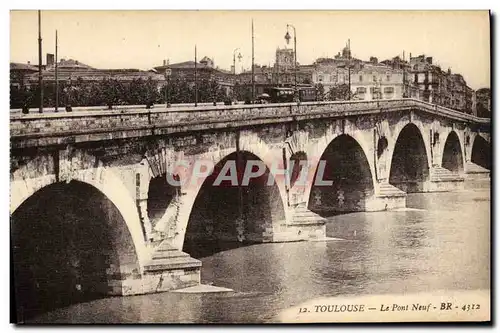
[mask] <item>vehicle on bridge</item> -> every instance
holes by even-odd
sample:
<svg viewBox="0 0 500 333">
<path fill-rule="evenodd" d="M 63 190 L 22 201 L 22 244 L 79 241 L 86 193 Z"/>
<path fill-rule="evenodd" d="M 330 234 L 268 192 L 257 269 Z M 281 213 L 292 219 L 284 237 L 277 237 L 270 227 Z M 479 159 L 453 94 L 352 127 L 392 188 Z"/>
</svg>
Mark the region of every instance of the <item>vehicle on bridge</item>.
<svg viewBox="0 0 500 333">
<path fill-rule="evenodd" d="M 265 89 L 265 92 L 257 97 L 257 101 L 260 103 L 279 103 L 294 102 L 295 93 L 294 92 L 294 88 L 288 87 L 272 87 Z M 299 100 L 302 102 L 312 101 L 316 101 L 316 89 L 312 86 L 298 86 Z"/>
</svg>

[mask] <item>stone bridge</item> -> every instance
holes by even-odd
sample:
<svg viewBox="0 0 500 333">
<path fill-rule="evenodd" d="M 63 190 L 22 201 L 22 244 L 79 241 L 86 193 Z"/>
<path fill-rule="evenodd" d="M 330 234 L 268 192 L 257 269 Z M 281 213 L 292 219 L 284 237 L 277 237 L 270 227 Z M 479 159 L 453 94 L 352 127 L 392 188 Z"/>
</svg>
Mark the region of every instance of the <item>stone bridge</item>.
<svg viewBox="0 0 500 333">
<path fill-rule="evenodd" d="M 468 178 L 489 177 L 490 161 L 490 121 L 412 99 L 371 101 L 325 102 L 159 109 L 93 110 L 69 113 L 11 115 L 11 199 L 10 208 L 16 277 L 28 299 L 43 292 L 60 293 L 77 289 L 82 294 L 111 294 L 126 295 L 163 291 L 199 284 L 201 262 L 195 258 L 209 251 L 258 242 L 294 241 L 325 237 L 325 216 L 345 212 L 386 210 L 406 207 L 406 193 L 459 190 Z M 251 161 L 262 161 L 267 167 L 265 172 L 250 179 L 248 185 L 223 183 L 213 187 L 216 175 L 223 175 L 228 161 L 235 164 L 240 181 L 243 168 Z M 54 283 L 63 279 L 72 283 Z"/>
</svg>

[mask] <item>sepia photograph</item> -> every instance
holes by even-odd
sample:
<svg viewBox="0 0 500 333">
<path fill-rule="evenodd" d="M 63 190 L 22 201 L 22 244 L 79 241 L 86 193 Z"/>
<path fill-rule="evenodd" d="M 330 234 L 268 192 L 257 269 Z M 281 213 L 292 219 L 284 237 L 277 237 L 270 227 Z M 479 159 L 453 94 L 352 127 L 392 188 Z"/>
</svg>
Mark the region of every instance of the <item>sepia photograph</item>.
<svg viewBox="0 0 500 333">
<path fill-rule="evenodd" d="M 15 324 L 236 324 L 393 323 L 464 322 L 491 323 L 492 256 L 491 195 L 492 139 L 491 42 L 492 12 L 484 10 L 11 10 L 9 16 L 10 248 L 10 323 Z"/>
</svg>

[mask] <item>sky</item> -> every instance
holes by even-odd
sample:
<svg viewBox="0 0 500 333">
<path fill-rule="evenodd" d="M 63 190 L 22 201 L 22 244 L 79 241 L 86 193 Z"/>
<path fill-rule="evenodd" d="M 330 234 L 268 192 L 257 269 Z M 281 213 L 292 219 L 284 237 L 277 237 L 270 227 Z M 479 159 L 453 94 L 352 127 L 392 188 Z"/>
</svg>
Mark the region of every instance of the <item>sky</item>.
<svg viewBox="0 0 500 333">
<path fill-rule="evenodd" d="M 255 64 L 270 65 L 274 64 L 276 48 L 287 46 L 284 37 L 288 24 L 293 24 L 297 33 L 297 61 L 302 64 L 310 64 L 319 57 L 332 57 L 342 49 L 350 38 L 353 56 L 365 60 L 375 55 L 380 61 L 405 54 L 432 56 L 434 61 L 444 69 L 451 68 L 452 72 L 462 74 L 473 89 L 490 86 L 490 32 L 489 13 L 485 11 L 273 11 L 78 11 L 43 10 L 41 16 L 42 50 L 44 63 L 46 53 L 55 53 L 55 31 L 58 30 L 59 58 L 74 59 L 97 68 L 132 68 L 147 69 L 161 65 L 165 58 L 171 63 L 194 60 L 194 49 L 196 44 L 199 61 L 204 55 L 214 59 L 216 66 L 227 69 L 232 65 L 234 49 L 239 48 L 243 58 L 236 65 L 238 70 L 250 68 L 252 44 L 251 23 L 253 18 L 254 26 Z M 38 63 L 38 18 L 37 11 L 10 11 L 10 62 Z M 294 47 L 292 39 L 287 47 Z M 293 28 L 290 33 L 293 38 Z"/>
</svg>

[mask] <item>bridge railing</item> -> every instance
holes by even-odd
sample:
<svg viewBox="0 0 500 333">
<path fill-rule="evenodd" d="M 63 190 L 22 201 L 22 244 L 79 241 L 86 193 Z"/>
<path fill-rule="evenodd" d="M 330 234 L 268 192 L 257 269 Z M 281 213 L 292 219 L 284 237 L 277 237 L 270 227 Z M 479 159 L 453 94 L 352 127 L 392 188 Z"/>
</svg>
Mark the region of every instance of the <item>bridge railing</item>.
<svg viewBox="0 0 500 333">
<path fill-rule="evenodd" d="M 143 107 L 112 110 L 102 110 L 88 109 L 84 111 L 74 112 L 19 114 L 11 114 L 10 130 L 12 136 L 35 135 L 41 135 L 62 132 L 66 133 L 79 132 L 110 132 L 122 129 L 145 129 L 178 126 L 190 126 L 214 123 L 227 123 L 228 125 L 249 120 L 266 122 L 270 120 L 283 121 L 295 117 L 348 115 L 366 113 L 388 112 L 412 109 L 416 109 L 438 115 L 443 115 L 450 118 L 466 122 L 489 123 L 488 119 L 484 120 L 480 118 L 413 99 L 400 99 L 398 100 L 346 101 L 268 104 L 238 105 L 223 106 L 203 105 L 196 107 L 180 107 L 147 109 Z"/>
</svg>

